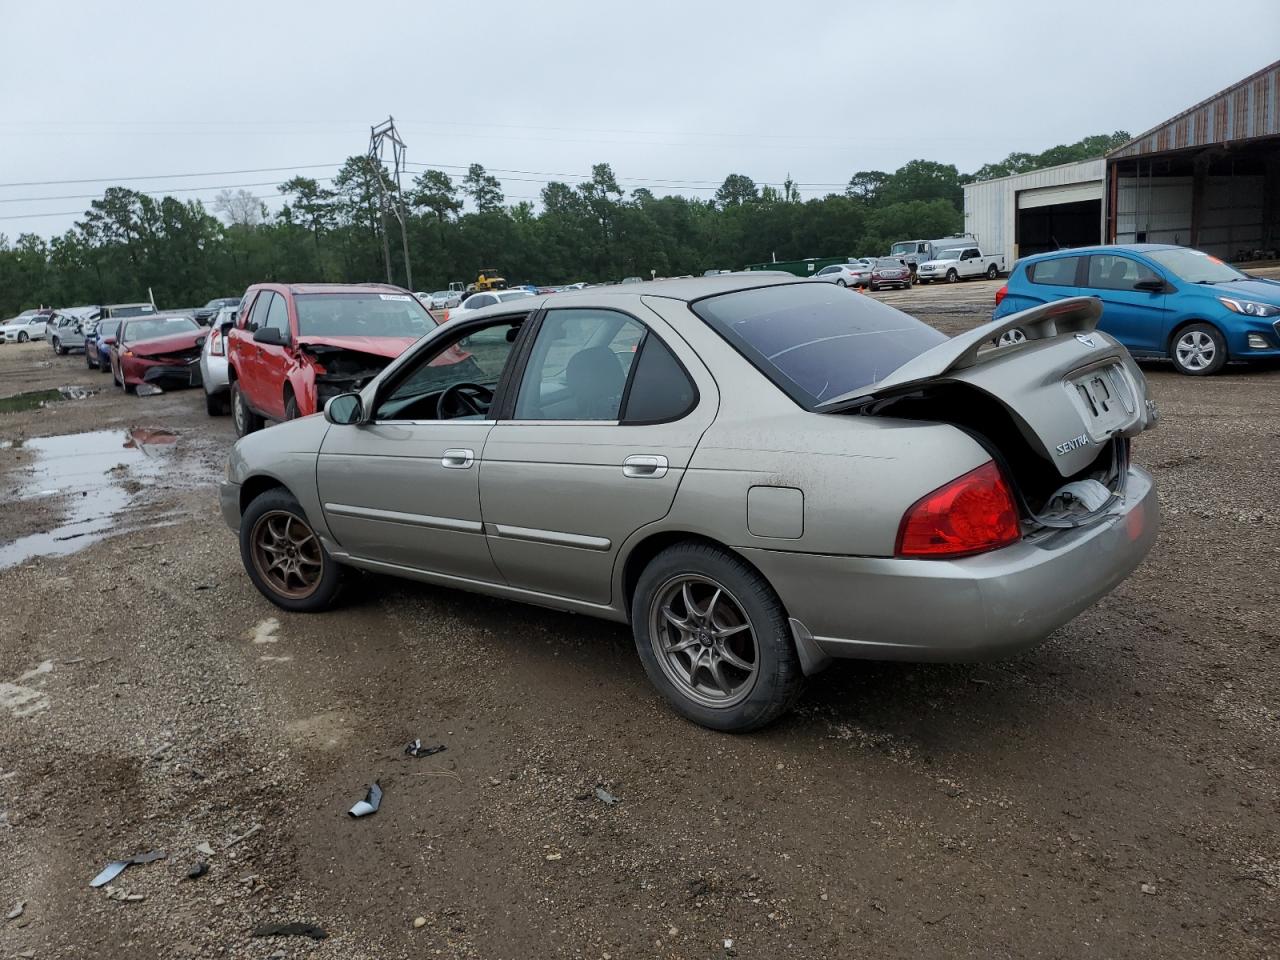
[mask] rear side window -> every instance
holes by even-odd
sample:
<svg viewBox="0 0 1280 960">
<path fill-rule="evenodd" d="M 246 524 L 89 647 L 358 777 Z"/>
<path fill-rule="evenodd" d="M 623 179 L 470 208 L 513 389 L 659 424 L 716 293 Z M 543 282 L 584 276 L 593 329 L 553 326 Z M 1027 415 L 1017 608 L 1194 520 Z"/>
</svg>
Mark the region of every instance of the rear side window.
<svg viewBox="0 0 1280 960">
<path fill-rule="evenodd" d="M 710 297 L 691 303 L 691 309 L 791 398 L 806 409 L 873 384 L 919 354 L 945 341 L 947 337 L 921 322 L 872 298 L 851 296 L 833 285 L 797 283 L 763 287 Z"/>
<path fill-rule="evenodd" d="M 672 421 L 681 418 L 693 408 L 697 398 L 696 388 L 669 348 L 651 331 L 644 336 L 625 398 L 622 423 L 648 423 Z"/>
<path fill-rule="evenodd" d="M 1029 266 L 1027 274 L 1030 281 L 1037 284 L 1059 286 L 1075 286 L 1077 269 L 1080 257 L 1064 257 L 1035 262 Z"/>
</svg>

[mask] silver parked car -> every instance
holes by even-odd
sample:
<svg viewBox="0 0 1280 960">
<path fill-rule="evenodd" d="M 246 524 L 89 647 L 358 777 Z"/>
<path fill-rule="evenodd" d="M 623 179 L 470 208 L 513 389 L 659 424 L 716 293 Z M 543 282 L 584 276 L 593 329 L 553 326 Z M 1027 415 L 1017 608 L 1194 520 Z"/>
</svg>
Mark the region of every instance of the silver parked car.
<svg viewBox="0 0 1280 960">
<path fill-rule="evenodd" d="M 628 622 L 648 677 L 680 713 L 715 730 L 748 730 L 786 711 L 809 675 L 835 657 L 952 660 L 1008 653 L 1036 643 L 1107 593 L 1141 562 L 1157 534 L 1157 501 L 1150 476 L 1129 462 L 1130 440 L 1155 422 L 1143 375 L 1117 341 L 1096 330 L 1099 301 L 1080 297 L 1024 311 L 951 339 L 883 303 L 774 272 L 615 286 L 513 301 L 445 323 L 408 349 L 359 392 L 333 397 L 323 412 L 244 437 L 234 446 L 219 496 L 250 579 L 265 596 L 286 610 L 318 611 L 332 604 L 352 567 Z"/>
<path fill-rule="evenodd" d="M 11 319 L 0 326 L 0 342 L 6 342 L 25 343 L 32 340 L 46 339 L 47 335 L 47 322 L 52 314 L 42 311 L 28 310 Z"/>
<path fill-rule="evenodd" d="M 226 335 L 227 325 L 234 324 L 238 314 L 239 300 L 235 306 L 221 306 L 209 318 L 210 331 L 203 344 L 200 359 L 201 380 L 205 395 L 207 413 L 212 416 L 226 415 L 230 410 L 229 378 L 226 351 Z"/>
<path fill-rule="evenodd" d="M 842 264 L 834 264 L 824 267 L 808 279 L 831 283 L 844 287 L 855 287 L 866 286 L 870 281 L 872 268 L 859 262 L 850 262 Z"/>
</svg>

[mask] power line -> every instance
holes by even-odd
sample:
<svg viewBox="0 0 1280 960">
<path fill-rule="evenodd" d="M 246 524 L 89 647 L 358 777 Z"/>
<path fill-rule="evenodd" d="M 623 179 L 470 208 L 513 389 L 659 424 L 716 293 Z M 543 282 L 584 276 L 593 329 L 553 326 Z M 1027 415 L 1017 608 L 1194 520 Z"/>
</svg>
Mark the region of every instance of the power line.
<svg viewBox="0 0 1280 960">
<path fill-rule="evenodd" d="M 262 181 L 258 182 L 214 185 L 194 187 L 179 187 L 161 191 L 134 191 L 149 196 L 164 196 L 176 193 L 267 186 L 279 186 L 283 181 Z M 10 203 L 86 199 L 99 199 L 103 194 L 96 194 L 8 198 L 0 198 L 0 203 Z M 334 177 L 315 178 L 317 183 L 331 181 L 335 179 Z"/>
<path fill-rule="evenodd" d="M 0 183 L 0 188 L 55 185 L 67 185 L 108 182 L 112 183 L 145 180 L 163 180 L 210 176 L 226 176 L 256 173 L 289 171 L 307 169 L 342 167 L 340 163 L 329 163 L 266 168 L 261 168 L 182 174 L 173 174 L 121 177 L 100 177 L 96 178 Z"/>
</svg>

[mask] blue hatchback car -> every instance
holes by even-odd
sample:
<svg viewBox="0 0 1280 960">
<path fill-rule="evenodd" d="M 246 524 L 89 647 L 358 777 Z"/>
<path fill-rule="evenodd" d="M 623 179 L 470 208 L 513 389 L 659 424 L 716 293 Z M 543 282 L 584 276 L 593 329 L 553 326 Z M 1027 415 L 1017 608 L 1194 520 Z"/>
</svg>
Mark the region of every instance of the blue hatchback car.
<svg viewBox="0 0 1280 960">
<path fill-rule="evenodd" d="M 110 368 L 109 350 L 117 335 L 121 320 L 112 318 L 104 318 L 99 322 L 95 331 L 91 334 L 87 334 L 85 340 L 85 359 L 87 367 L 95 368 L 104 373 L 109 372 Z"/>
<path fill-rule="evenodd" d="M 1168 357 L 1180 372 L 1194 376 L 1217 373 L 1228 360 L 1280 358 L 1280 282 L 1250 277 L 1203 251 L 1172 245 L 1132 244 L 1069 249 L 1022 259 L 1015 265 L 1008 282 L 997 295 L 994 319 L 1054 300 L 1076 296 L 1095 296 L 1103 301 L 1103 313 L 1098 328 L 1119 340 L 1136 357 Z"/>
</svg>

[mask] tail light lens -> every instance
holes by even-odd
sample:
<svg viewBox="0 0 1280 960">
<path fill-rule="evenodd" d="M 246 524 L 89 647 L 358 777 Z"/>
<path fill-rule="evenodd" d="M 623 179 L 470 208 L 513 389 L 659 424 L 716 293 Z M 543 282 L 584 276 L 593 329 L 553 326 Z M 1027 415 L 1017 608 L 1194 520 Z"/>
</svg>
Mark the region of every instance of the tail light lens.
<svg viewBox="0 0 1280 960">
<path fill-rule="evenodd" d="M 449 321 L 450 313 L 449 309 L 446 308 L 443 313 L 442 323 L 446 323 Z"/>
<path fill-rule="evenodd" d="M 937 559 L 967 556 L 1007 546 L 1021 538 L 1017 509 L 1009 487 L 994 460 L 959 477 L 920 499 L 906 511 L 900 524 L 895 551 L 898 556 Z"/>
<path fill-rule="evenodd" d="M 999 306 L 1008 293 L 1008 285 L 1004 284 L 998 289 L 995 295 L 995 305 Z"/>
<path fill-rule="evenodd" d="M 223 339 L 219 331 L 215 331 L 210 334 L 210 351 L 211 355 L 220 356 L 224 355 L 224 350 Z"/>
</svg>

